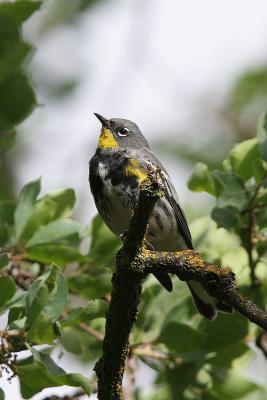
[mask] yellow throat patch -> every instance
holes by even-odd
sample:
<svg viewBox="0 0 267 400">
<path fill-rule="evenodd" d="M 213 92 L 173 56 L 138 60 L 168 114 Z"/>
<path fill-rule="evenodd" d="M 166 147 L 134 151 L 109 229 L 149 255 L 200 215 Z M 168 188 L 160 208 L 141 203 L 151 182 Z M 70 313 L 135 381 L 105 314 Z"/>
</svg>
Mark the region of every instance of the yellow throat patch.
<svg viewBox="0 0 267 400">
<path fill-rule="evenodd" d="M 114 148 L 118 147 L 118 144 L 114 137 L 112 133 L 109 129 L 104 128 L 103 130 L 102 128 L 102 132 L 99 138 L 98 147 L 99 148 Z"/>
<path fill-rule="evenodd" d="M 142 182 L 147 178 L 147 174 L 144 168 L 140 166 L 140 165 L 139 161 L 134 159 L 130 159 L 125 169 L 125 174 L 128 176 L 136 176 L 140 182 Z"/>
</svg>

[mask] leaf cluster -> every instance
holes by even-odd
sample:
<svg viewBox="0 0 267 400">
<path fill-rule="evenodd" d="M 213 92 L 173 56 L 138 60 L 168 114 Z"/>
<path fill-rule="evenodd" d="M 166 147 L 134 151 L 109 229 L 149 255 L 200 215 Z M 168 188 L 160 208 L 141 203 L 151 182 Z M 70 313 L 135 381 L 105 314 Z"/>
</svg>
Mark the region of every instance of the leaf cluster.
<svg viewBox="0 0 267 400">
<path fill-rule="evenodd" d="M 41 1 L 33 1 L 24 0 L 15 2 L 5 2 L 0 4 L 0 152 L 6 149 L 13 144 L 15 136 L 15 131 L 14 127 L 29 115 L 37 103 L 35 94 L 28 76 L 25 70 L 25 66 L 29 61 L 34 48 L 22 38 L 21 27 L 24 21 L 28 19 L 33 13 L 39 9 L 41 5 Z"/>
<path fill-rule="evenodd" d="M 118 247 L 118 241 L 112 237 L 98 217 L 94 219 L 90 228 L 85 228 L 72 218 L 75 196 L 72 188 L 50 193 L 38 198 L 40 191 L 40 179 L 24 185 L 17 203 L 6 201 L 0 202 L 0 283 L 1 287 L 0 298 L 0 314 L 8 313 L 8 323 L 2 338 L 2 345 L 10 350 L 10 354 L 28 349 L 32 352 L 30 356 L 17 362 L 13 372 L 19 376 L 22 396 L 28 398 L 46 387 L 59 385 L 82 386 L 87 395 L 91 391 L 88 379 L 78 374 L 68 374 L 55 364 L 50 354 L 55 345 L 60 342 L 65 350 L 74 354 L 84 361 L 95 360 L 100 354 L 105 315 L 108 305 L 108 296 L 110 292 L 111 268 L 113 259 Z M 33 346 L 46 344 L 46 350 L 40 352 Z M 87 324 L 90 324 L 93 334 L 88 336 Z M 71 295 L 80 305 L 74 307 Z M 92 238 L 89 247 L 84 242 Z M 100 334 L 94 336 L 94 330 Z M 39 379 L 32 379 L 33 375 Z"/>
<path fill-rule="evenodd" d="M 252 279 L 256 280 L 254 270 L 263 258 L 267 249 L 266 233 L 267 187 L 267 115 L 265 112 L 260 118 L 258 126 L 258 130 L 256 138 L 246 140 L 234 146 L 227 157 L 223 162 L 220 168 L 211 171 L 203 162 L 197 164 L 189 181 L 189 189 L 196 191 L 203 191 L 208 193 L 216 199 L 216 204 L 211 213 L 212 219 L 216 222 L 217 226 L 234 233 L 239 239 L 242 246 L 247 252 L 249 265 L 252 270 Z"/>
</svg>

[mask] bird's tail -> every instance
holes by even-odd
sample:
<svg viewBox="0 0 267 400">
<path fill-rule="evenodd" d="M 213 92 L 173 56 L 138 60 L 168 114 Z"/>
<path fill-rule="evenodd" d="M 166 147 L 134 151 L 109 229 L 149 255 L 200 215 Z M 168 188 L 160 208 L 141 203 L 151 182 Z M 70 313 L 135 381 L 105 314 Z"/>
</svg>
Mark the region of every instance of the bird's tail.
<svg viewBox="0 0 267 400">
<path fill-rule="evenodd" d="M 191 292 L 196 307 L 199 313 L 205 317 L 210 320 L 214 320 L 217 315 L 217 311 L 223 312 L 229 314 L 233 312 L 233 308 L 227 304 L 223 302 L 218 300 L 210 295 L 208 293 L 201 283 L 193 280 L 189 280 L 191 281 L 187 281 L 188 286 Z M 172 282 L 170 277 L 168 273 L 160 272 L 153 273 L 163 287 L 170 292 L 172 291 Z"/>
<path fill-rule="evenodd" d="M 168 273 L 163 272 L 159 271 L 158 272 L 154 272 L 154 275 L 156 278 L 167 291 L 171 292 L 173 288 L 172 280 L 171 279 Z"/>
<path fill-rule="evenodd" d="M 210 320 L 214 320 L 217 315 L 217 310 L 228 314 L 233 312 L 233 308 L 225 303 L 220 301 L 208 294 L 204 287 L 199 282 L 192 280 L 186 281 L 193 297 L 195 305 L 199 313 L 205 317 Z"/>
</svg>

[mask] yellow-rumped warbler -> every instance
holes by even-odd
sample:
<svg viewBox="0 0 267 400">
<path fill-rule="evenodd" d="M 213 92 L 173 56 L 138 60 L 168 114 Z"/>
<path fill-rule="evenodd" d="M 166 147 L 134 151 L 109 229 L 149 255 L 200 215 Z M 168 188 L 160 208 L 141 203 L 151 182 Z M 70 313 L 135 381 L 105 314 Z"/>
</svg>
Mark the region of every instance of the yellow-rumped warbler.
<svg viewBox="0 0 267 400">
<path fill-rule="evenodd" d="M 179 205 L 175 189 L 169 176 L 160 162 L 150 149 L 149 145 L 136 124 L 128 120 L 115 118 L 109 120 L 96 113 L 95 114 L 102 124 L 102 129 L 96 152 L 90 162 L 89 179 L 92 193 L 99 213 L 106 224 L 115 235 L 120 236 L 127 230 L 130 218 L 138 198 L 140 183 L 147 178 L 148 170 L 152 168 L 160 171 L 160 175 L 164 183 L 165 196 L 158 200 L 150 217 L 148 231 L 146 239 L 155 250 L 166 251 L 176 251 L 186 249 L 193 249 L 192 238 L 184 214 Z M 217 309 L 224 312 L 232 312 L 231 307 L 210 296 L 202 285 L 190 279 L 187 283 L 193 296 L 197 310 L 204 316 L 211 320 L 217 316 Z M 172 291 L 172 282 L 169 275 L 163 272 L 156 272 L 155 276 L 168 291 Z"/>
</svg>

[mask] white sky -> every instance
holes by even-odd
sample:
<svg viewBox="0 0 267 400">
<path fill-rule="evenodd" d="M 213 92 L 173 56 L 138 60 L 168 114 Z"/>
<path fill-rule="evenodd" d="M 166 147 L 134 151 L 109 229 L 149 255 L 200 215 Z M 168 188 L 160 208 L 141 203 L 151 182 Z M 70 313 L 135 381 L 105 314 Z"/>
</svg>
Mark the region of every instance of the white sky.
<svg viewBox="0 0 267 400">
<path fill-rule="evenodd" d="M 27 153 L 16 154 L 16 175 L 19 186 L 39 176 L 43 178 L 43 191 L 73 186 L 77 191 L 84 224 L 96 212 L 88 189 L 88 160 L 94 152 L 100 127 L 92 113 L 96 111 L 108 117 L 123 117 L 136 121 L 151 142 L 160 131 L 167 132 L 190 126 L 194 117 L 194 107 L 204 99 L 214 105 L 221 102 L 234 78 L 246 69 L 267 62 L 267 0 L 186 0 L 116 0 L 101 3 L 71 26 L 59 28 L 42 37 L 35 36 L 36 26 L 44 11 L 35 15 L 26 27 L 28 37 L 38 48 L 32 62 L 32 68 L 39 101 L 42 105 L 21 127 L 21 144 L 27 148 Z M 46 97 L 38 88 L 38 70 L 43 72 L 52 83 L 64 78 L 80 77 L 81 83 L 73 95 L 59 103 Z M 165 158 L 178 190 L 185 198 L 188 173 L 180 163 L 174 164 Z M 7 400 L 20 400 L 13 395 L 9 394 Z M 44 398 L 43 394 L 35 398 Z"/>
</svg>

